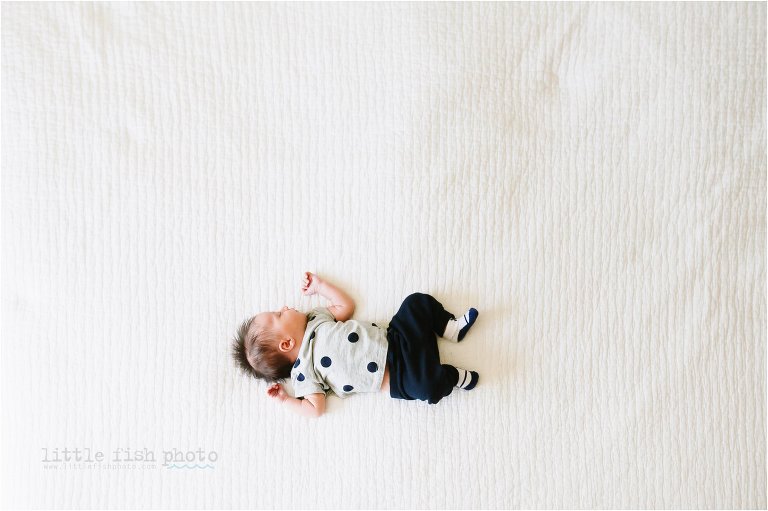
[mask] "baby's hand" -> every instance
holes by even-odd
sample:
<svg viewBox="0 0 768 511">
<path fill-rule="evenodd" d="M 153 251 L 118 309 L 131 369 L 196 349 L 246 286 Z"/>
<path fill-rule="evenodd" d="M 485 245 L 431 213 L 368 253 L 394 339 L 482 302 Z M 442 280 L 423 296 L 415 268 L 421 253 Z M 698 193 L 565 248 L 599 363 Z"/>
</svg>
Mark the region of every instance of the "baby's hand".
<svg viewBox="0 0 768 511">
<path fill-rule="evenodd" d="M 317 293 L 321 280 L 318 276 L 310 272 L 305 272 L 302 283 L 302 293 L 306 296 L 313 295 Z"/>
<path fill-rule="evenodd" d="M 275 383 L 268 388 L 267 392 L 269 396 L 276 399 L 281 402 L 289 397 L 283 388 L 281 384 Z"/>
</svg>

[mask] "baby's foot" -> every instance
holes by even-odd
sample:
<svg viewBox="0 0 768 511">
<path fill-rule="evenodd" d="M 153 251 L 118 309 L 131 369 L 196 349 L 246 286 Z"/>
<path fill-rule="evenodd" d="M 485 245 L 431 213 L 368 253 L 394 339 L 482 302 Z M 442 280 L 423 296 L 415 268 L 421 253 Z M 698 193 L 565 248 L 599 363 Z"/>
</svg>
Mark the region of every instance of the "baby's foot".
<svg viewBox="0 0 768 511">
<path fill-rule="evenodd" d="M 476 320 L 479 314 L 477 310 L 471 307 L 464 315 L 456 320 L 449 320 L 446 326 L 445 331 L 442 336 L 444 338 L 456 342 L 463 340 L 463 339 L 470 328 Z"/>
<path fill-rule="evenodd" d="M 475 371 L 470 371 L 456 367 L 459 374 L 458 380 L 455 386 L 456 388 L 460 388 L 466 390 L 471 390 L 477 385 L 479 378 L 479 374 Z"/>
</svg>

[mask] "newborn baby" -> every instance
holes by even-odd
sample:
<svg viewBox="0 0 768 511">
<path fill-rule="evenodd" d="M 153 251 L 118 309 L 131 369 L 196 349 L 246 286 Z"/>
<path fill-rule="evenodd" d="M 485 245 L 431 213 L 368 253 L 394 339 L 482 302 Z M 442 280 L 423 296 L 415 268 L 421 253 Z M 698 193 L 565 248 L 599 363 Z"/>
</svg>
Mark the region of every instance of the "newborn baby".
<svg viewBox="0 0 768 511">
<path fill-rule="evenodd" d="M 280 311 L 260 313 L 247 320 L 240 326 L 233 344 L 233 358 L 246 373 L 272 384 L 267 391 L 269 396 L 306 416 L 319 417 L 325 410 L 326 393 L 330 391 L 343 398 L 353 393 L 382 391 L 397 399 L 423 400 L 433 405 L 452 392 L 453 388 L 472 390 L 479 380 L 479 373 L 440 363 L 436 335 L 454 342 L 460 342 L 478 317 L 478 311 L 472 307 L 460 319 L 446 311 L 434 297 L 420 293 L 411 294 L 403 302 L 386 329 L 373 323 L 350 320 L 354 310 L 354 302 L 345 292 L 314 274 L 305 272 L 301 289 L 304 295 L 320 294 L 331 302 L 327 307 L 316 307 L 307 314 L 284 306 Z M 291 377 L 295 397 L 290 397 L 279 382 Z"/>
</svg>

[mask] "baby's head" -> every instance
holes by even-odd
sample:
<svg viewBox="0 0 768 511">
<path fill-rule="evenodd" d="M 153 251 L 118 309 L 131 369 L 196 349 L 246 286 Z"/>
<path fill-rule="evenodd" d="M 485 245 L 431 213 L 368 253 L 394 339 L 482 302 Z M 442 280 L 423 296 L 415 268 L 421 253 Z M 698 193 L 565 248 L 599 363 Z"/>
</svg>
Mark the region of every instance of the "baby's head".
<svg viewBox="0 0 768 511">
<path fill-rule="evenodd" d="M 307 323 L 306 314 L 284 306 L 280 311 L 260 313 L 243 322 L 238 330 L 232 346 L 232 354 L 236 363 L 245 373 L 257 378 L 263 379 L 270 383 L 279 381 L 289 378 L 292 367 L 298 355 Z"/>
</svg>

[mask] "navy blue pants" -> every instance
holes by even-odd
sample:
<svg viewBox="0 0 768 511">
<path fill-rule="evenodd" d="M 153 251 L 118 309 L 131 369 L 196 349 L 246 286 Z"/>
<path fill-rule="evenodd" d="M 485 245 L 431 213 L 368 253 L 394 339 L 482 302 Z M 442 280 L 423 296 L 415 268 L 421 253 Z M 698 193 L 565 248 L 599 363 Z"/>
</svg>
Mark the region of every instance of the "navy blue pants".
<svg viewBox="0 0 768 511">
<path fill-rule="evenodd" d="M 427 294 L 415 293 L 408 296 L 390 322 L 387 334 L 389 344 L 387 357 L 390 373 L 390 394 L 392 398 L 412 400 L 426 400 L 432 405 L 451 393 L 458 380 L 458 371 L 454 366 L 440 363 L 436 335 L 442 335 L 449 320 L 456 317 L 447 312 L 435 298 Z"/>
</svg>

